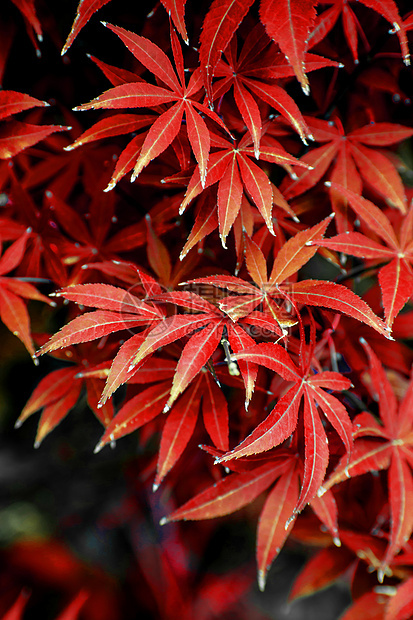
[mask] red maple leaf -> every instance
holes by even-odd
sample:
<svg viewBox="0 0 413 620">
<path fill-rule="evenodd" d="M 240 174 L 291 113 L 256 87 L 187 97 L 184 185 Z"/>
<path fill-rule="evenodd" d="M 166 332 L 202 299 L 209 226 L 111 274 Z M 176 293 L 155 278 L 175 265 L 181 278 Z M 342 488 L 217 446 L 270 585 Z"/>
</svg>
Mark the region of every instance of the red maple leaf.
<svg viewBox="0 0 413 620">
<path fill-rule="evenodd" d="M 66 417 L 69 412 L 77 403 L 83 388 L 85 388 L 89 407 L 104 427 L 108 425 L 113 417 L 114 411 L 112 402 L 107 403 L 102 407 L 98 407 L 99 398 L 108 374 L 110 362 L 106 361 L 114 347 L 113 343 L 103 349 L 89 344 L 83 344 L 77 347 L 71 347 L 62 352 L 54 352 L 53 357 L 71 363 L 71 365 L 51 372 L 39 382 L 22 411 L 15 425 L 19 429 L 23 422 L 40 409 L 43 409 L 38 425 L 34 446 L 38 448 L 46 436 Z"/>
<path fill-rule="evenodd" d="M 333 165 L 329 179 L 354 192 L 360 194 L 362 189 L 362 180 L 373 187 L 388 203 L 398 208 L 403 214 L 406 210 L 406 198 L 403 185 L 394 165 L 385 154 L 373 147 L 381 147 L 397 143 L 413 134 L 413 129 L 390 123 L 372 123 L 346 134 L 337 116 L 334 121 L 328 121 L 306 118 L 316 142 L 325 143 L 303 155 L 302 160 L 310 165 L 311 169 L 298 172 L 296 180 L 285 179 L 280 187 L 287 200 L 300 195 L 315 185 Z M 350 228 L 346 211 L 346 202 L 331 189 L 332 204 L 337 216 L 337 225 L 339 232 L 344 232 Z"/>
<path fill-rule="evenodd" d="M 365 37 L 362 27 L 348 0 L 322 0 L 318 3 L 324 5 L 334 5 L 319 15 L 315 23 L 315 27 L 309 38 L 309 44 L 312 46 L 319 42 L 333 28 L 341 13 L 344 33 L 355 63 L 358 64 L 358 34 L 360 33 Z M 396 33 L 399 39 L 400 44 L 405 64 L 410 65 L 410 57 L 406 32 L 406 24 L 402 23 L 398 8 L 394 0 L 356 0 L 378 13 L 392 25 L 393 29 L 392 33 Z"/>
<path fill-rule="evenodd" d="M 195 429 L 201 404 L 204 425 L 215 446 L 224 451 L 228 448 L 229 423 L 227 402 L 220 388 L 210 372 L 206 371 L 201 373 L 175 405 L 172 411 L 166 416 L 161 416 L 165 421 L 162 432 L 157 467 L 157 472 L 154 483 L 154 491 L 158 488 L 162 480 L 178 460 L 188 443 Z M 156 383 L 156 385 L 145 388 L 126 402 L 107 426 L 103 435 L 95 449 L 95 453 L 100 451 L 105 445 L 132 432 L 153 420 L 163 412 L 171 390 L 171 382 L 175 374 L 176 360 L 152 356 L 127 380 L 129 385 Z"/>
<path fill-rule="evenodd" d="M 285 66 L 281 66 L 277 73 L 277 65 L 281 65 L 280 58 L 284 58 L 273 44 L 269 46 L 269 40 L 259 24 L 250 32 L 243 45 L 237 59 L 237 38 L 233 37 L 222 58 L 218 63 L 215 72 L 215 77 L 220 79 L 215 81 L 213 89 L 213 100 L 221 97 L 232 88 L 236 105 L 251 135 L 253 141 L 256 157 L 259 158 L 259 146 L 262 130 L 262 122 L 261 115 L 256 98 L 265 102 L 274 108 L 288 120 L 299 134 L 304 143 L 307 144 L 307 138 L 312 137 L 298 107 L 294 101 L 283 88 L 268 81 L 281 77 L 286 77 Z"/>
<path fill-rule="evenodd" d="M 35 352 L 30 329 L 30 320 L 26 305 L 21 298 L 37 300 L 42 301 L 51 305 L 56 305 L 42 294 L 29 282 L 19 278 L 7 275 L 15 269 L 22 260 L 31 231 L 30 227 L 19 239 L 9 246 L 0 258 L 0 316 L 2 321 L 12 333 L 21 340 L 36 363 Z"/>
<path fill-rule="evenodd" d="M 349 190 L 337 184 L 331 184 L 332 189 L 347 200 L 356 213 L 367 225 L 386 245 L 382 245 L 373 239 L 359 232 L 349 232 L 338 235 L 328 240 L 313 240 L 308 243 L 317 245 L 355 256 L 367 259 L 376 259 L 390 263 L 378 270 L 378 278 L 380 284 L 387 325 L 391 327 L 395 318 L 413 293 L 413 205 L 404 217 L 398 237 L 390 222 L 384 213 L 370 201 Z"/>
<path fill-rule="evenodd" d="M 376 567 L 379 581 L 383 581 L 384 575 L 392 575 L 389 565 L 409 538 L 413 530 L 413 512 L 411 503 L 413 495 L 413 479 L 410 467 L 413 459 L 412 426 L 411 414 L 413 403 L 413 378 L 411 379 L 404 397 L 399 406 L 393 390 L 381 363 L 364 339 L 363 345 L 369 357 L 371 382 L 370 390 L 379 404 L 380 421 L 369 412 L 363 412 L 354 419 L 353 428 L 354 446 L 350 461 L 342 459 L 321 490 L 328 489 L 347 478 L 378 470 L 389 469 L 388 480 L 390 512 L 389 541 L 386 551 Z"/>
<path fill-rule="evenodd" d="M 266 314 L 278 322 L 285 336 L 284 328 L 293 326 L 298 320 L 292 310 L 297 314 L 298 304 L 330 308 L 348 315 L 372 327 L 389 339 L 389 330 L 362 299 L 345 286 L 321 280 L 304 280 L 297 282 L 291 282 L 298 270 L 309 261 L 314 254 L 314 248 L 309 247 L 311 240 L 319 234 L 323 234 L 331 220 L 330 216 L 317 225 L 298 233 L 283 245 L 275 258 L 270 276 L 268 278 L 266 260 L 260 248 L 253 242 L 247 240 L 246 262 L 253 284 L 235 276 L 218 275 L 194 280 L 188 282 L 212 285 L 236 293 L 219 302 L 219 307 L 234 321 L 246 316 L 262 302 Z"/>
<path fill-rule="evenodd" d="M 203 86 L 199 68 L 193 72 L 186 87 L 185 82 L 184 66 L 181 48 L 173 29 L 171 29 L 171 42 L 177 72 L 175 72 L 169 59 L 163 51 L 150 40 L 113 25 L 104 24 L 116 34 L 140 62 L 160 80 L 167 88 L 153 85 L 144 81 L 133 82 L 116 86 L 90 102 L 77 107 L 75 110 L 152 107 L 156 107 L 165 103 L 174 103 L 166 111 L 162 112 L 151 126 L 141 146 L 139 156 L 134 165 L 132 181 L 136 179 L 143 168 L 153 159 L 162 153 L 173 141 L 181 130 L 182 120 L 185 113 L 188 137 L 194 154 L 198 163 L 201 182 L 204 183 L 207 169 L 210 146 L 209 132 L 201 113 L 211 118 L 225 130 L 225 126 L 218 116 L 195 98 Z M 107 190 L 112 189 L 117 182 L 112 178 Z"/>
<path fill-rule="evenodd" d="M 203 185 L 198 167 L 194 172 L 189 182 L 185 196 L 180 208 L 180 215 L 184 212 L 190 202 L 206 188 L 218 182 L 218 215 L 219 231 L 222 243 L 225 248 L 226 239 L 242 206 L 242 200 L 244 192 L 248 194 L 265 221 L 269 230 L 273 233 L 272 212 L 273 202 L 277 199 L 274 195 L 273 186 L 264 171 L 251 158 L 256 154 L 248 132 L 236 144 L 232 144 L 227 140 L 216 134 L 211 134 L 211 145 L 218 150 L 210 154 L 208 173 Z M 291 166 L 308 166 L 299 160 L 288 154 L 276 140 L 270 137 L 262 137 L 260 144 L 259 159 L 283 166 L 288 172 L 292 173 Z"/>
<path fill-rule="evenodd" d="M 329 457 L 328 443 L 326 434 L 317 411 L 317 405 L 325 415 L 344 443 L 347 453 L 350 454 L 352 443 L 350 419 L 345 408 L 340 401 L 324 390 L 344 390 L 351 386 L 350 380 L 335 372 L 326 371 L 313 374 L 312 359 L 315 344 L 313 340 L 305 355 L 300 356 L 300 367 L 296 366 L 291 357 L 283 347 L 274 343 L 261 343 L 236 355 L 236 359 L 243 360 L 266 367 L 280 375 L 285 380 L 294 384 L 279 400 L 267 418 L 257 426 L 249 436 L 231 451 L 219 458 L 218 462 L 226 462 L 238 458 L 267 451 L 281 444 L 294 432 L 298 422 L 300 404 L 303 398 L 303 417 L 305 440 L 305 450 L 304 471 L 300 496 L 292 513 L 297 514 L 314 498 L 324 479 Z"/>
<path fill-rule="evenodd" d="M 225 464 L 233 473 L 222 478 L 212 486 L 199 493 L 171 514 L 161 520 L 161 525 L 178 520 L 200 520 L 214 518 L 229 514 L 249 504 L 273 484 L 268 494 L 261 512 L 257 529 L 257 546 L 256 551 L 258 571 L 258 583 L 261 590 L 265 589 L 267 574 L 272 563 L 278 555 L 294 524 L 297 515 L 294 511 L 299 495 L 299 481 L 303 474 L 303 467 L 294 444 L 289 450 L 280 449 L 269 457 L 241 458 L 236 461 L 230 461 Z M 325 526 L 331 533 L 337 544 L 341 544 L 338 538 L 337 522 L 329 516 L 336 513 L 334 499 L 331 493 L 325 495 L 322 499 L 316 498 L 311 502 L 311 507 Z M 221 451 L 209 448 L 204 448 L 218 459 Z"/>
</svg>

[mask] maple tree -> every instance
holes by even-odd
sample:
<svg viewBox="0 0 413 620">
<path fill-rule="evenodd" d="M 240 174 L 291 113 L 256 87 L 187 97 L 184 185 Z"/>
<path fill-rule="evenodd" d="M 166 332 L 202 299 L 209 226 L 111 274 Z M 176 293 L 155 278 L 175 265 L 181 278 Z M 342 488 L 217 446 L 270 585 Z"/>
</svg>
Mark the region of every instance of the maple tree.
<svg viewBox="0 0 413 620">
<path fill-rule="evenodd" d="M 235 510 L 257 526 L 256 559 L 259 587 L 262 591 L 282 549 L 292 543 L 318 547 L 292 585 L 290 600 L 313 594 L 339 578 L 346 580 L 353 599 L 341 619 L 407 620 L 413 616 L 412 342 L 413 254 L 411 67 L 413 16 L 405 0 L 274 0 L 150 1 L 124 11 L 108 0 L 73 1 L 73 23 L 50 1 L 13 0 L 0 9 L 0 163 L 0 320 L 38 364 L 37 384 L 14 422 L 17 428 L 41 410 L 34 446 L 45 449 L 78 409 L 89 409 L 100 425 L 89 451 L 119 460 L 131 434 L 139 451 L 131 457 L 134 482 L 124 502 L 109 518 L 143 535 L 135 565 L 138 590 L 134 603 L 159 618 L 263 617 L 247 598 L 253 572 L 236 570 L 212 577 L 194 573 L 192 553 L 201 559 L 221 520 L 231 524 Z M 92 619 L 96 588 L 109 584 L 109 577 L 89 575 L 52 541 L 43 550 L 67 564 L 70 583 L 57 619 Z M 0 595 L 0 608 L 7 618 L 24 619 L 37 607 L 16 575 L 12 594 Z M 146 513 L 134 496 L 139 495 L 160 521 L 159 542 L 146 532 Z M 14 71 L 16 46 L 23 44 L 37 70 Z M 9 553 L 38 570 L 28 546 L 16 544 Z M 111 596 L 109 587 L 106 599 L 112 618 L 127 617 Z"/>
</svg>

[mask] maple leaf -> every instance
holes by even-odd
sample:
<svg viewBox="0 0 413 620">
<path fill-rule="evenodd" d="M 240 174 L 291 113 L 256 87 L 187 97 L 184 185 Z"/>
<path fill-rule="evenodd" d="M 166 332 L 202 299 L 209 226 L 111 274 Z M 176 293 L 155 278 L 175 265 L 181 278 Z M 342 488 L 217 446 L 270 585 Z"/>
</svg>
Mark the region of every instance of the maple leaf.
<svg viewBox="0 0 413 620">
<path fill-rule="evenodd" d="M 334 26 L 341 14 L 342 17 L 343 29 L 355 63 L 358 64 L 358 37 L 357 33 L 360 32 L 364 35 L 362 28 L 348 0 L 322 0 L 320 4 L 334 5 L 332 7 L 319 15 L 315 25 L 314 31 L 310 34 L 309 41 L 310 47 L 319 42 Z M 396 33 L 399 39 L 404 61 L 406 65 L 410 65 L 410 56 L 406 32 L 407 29 L 400 16 L 396 3 L 392 0 L 357 0 L 357 1 L 380 14 L 385 19 L 394 27 L 391 33 Z"/>
<path fill-rule="evenodd" d="M 288 482 L 291 483 L 291 472 L 294 472 L 294 467 L 290 464 L 288 459 L 282 459 L 280 453 L 280 457 L 273 458 L 273 460 L 240 473 L 236 472 L 225 477 L 190 500 L 167 517 L 161 519 L 161 525 L 181 519 L 192 520 L 216 518 L 233 512 L 249 504 L 268 487 L 278 479 L 280 479 L 275 488 L 280 492 L 282 487 L 289 486 Z M 277 515 L 273 521 L 273 527 L 270 538 L 270 543 L 273 541 L 281 547 L 292 526 L 286 532 L 285 525 L 286 518 L 281 515 Z M 286 503 L 286 497 L 279 504 L 282 508 Z M 293 488 L 290 493 L 294 499 Z"/>
<path fill-rule="evenodd" d="M 132 432 L 161 413 L 165 406 L 170 392 L 172 379 L 175 373 L 176 361 L 164 358 L 150 357 L 139 369 L 134 371 L 128 380 L 130 384 L 141 384 L 159 382 L 157 386 L 147 388 L 131 399 L 121 408 L 107 428 L 96 448 L 96 452 L 113 439 L 117 439 Z M 209 371 L 200 374 L 200 381 L 196 384 L 194 389 L 202 396 L 202 409 L 205 426 L 214 444 L 223 451 L 228 444 L 228 411 L 226 401 L 221 391 Z"/>
<path fill-rule="evenodd" d="M 276 343 L 261 343 L 236 355 L 236 359 L 243 359 L 270 369 L 279 374 L 284 380 L 295 383 L 279 400 L 267 418 L 257 426 L 249 436 L 235 448 L 220 458 L 217 462 L 226 462 L 232 459 L 259 453 L 269 450 L 285 441 L 294 431 L 297 425 L 301 400 L 304 400 L 303 414 L 305 438 L 305 454 L 304 471 L 300 496 L 293 510 L 293 514 L 299 513 L 309 501 L 314 498 L 323 481 L 327 467 L 329 453 L 326 434 L 317 411 L 318 405 L 344 443 L 347 453 L 350 454 L 352 443 L 350 419 L 343 405 L 333 396 L 324 390 L 339 390 L 348 389 L 351 385 L 351 381 L 337 373 L 328 371 L 312 374 L 310 365 L 312 356 L 310 351 L 308 364 L 301 360 L 299 369 L 284 348 Z"/>
<path fill-rule="evenodd" d="M 279 46 L 293 68 L 305 94 L 310 93 L 308 79 L 305 73 L 305 53 L 307 49 L 307 42 L 310 31 L 316 16 L 315 6 L 318 0 L 261 0 L 260 9 L 260 18 L 268 34 Z"/>
<path fill-rule="evenodd" d="M 236 145 L 215 134 L 211 134 L 211 146 L 221 149 L 210 154 L 208 173 L 203 185 L 198 167 L 194 172 L 189 182 L 185 196 L 180 208 L 180 215 L 184 212 L 191 201 L 196 197 L 206 188 L 218 182 L 218 214 L 219 232 L 222 244 L 226 249 L 226 239 L 242 206 L 242 199 L 245 192 L 250 196 L 263 218 L 270 232 L 274 235 L 272 219 L 272 208 L 274 200 L 274 190 L 266 174 L 251 158 L 255 153 L 254 147 L 250 146 L 251 140 L 250 136 L 247 132 Z M 291 173 L 291 165 L 307 167 L 306 164 L 288 154 L 278 142 L 269 137 L 265 140 L 261 140 L 259 159 L 280 165 Z"/>
<path fill-rule="evenodd" d="M 348 315 L 372 327 L 387 338 L 391 338 L 388 327 L 378 318 L 363 300 L 346 287 L 330 282 L 318 280 L 305 280 L 295 283 L 287 282 L 314 254 L 314 248 L 309 248 L 309 242 L 319 234 L 323 234 L 332 218 L 328 217 L 319 224 L 298 233 L 287 241 L 279 251 L 274 261 L 270 277 L 267 276 L 267 267 L 265 258 L 259 247 L 253 242 L 247 242 L 246 263 L 254 284 L 233 276 L 215 276 L 193 280 L 188 283 L 203 283 L 228 290 L 237 293 L 219 302 L 219 307 L 234 321 L 246 316 L 262 302 L 266 313 L 279 323 L 285 336 L 285 328 L 294 325 L 297 321 L 293 314 L 285 312 L 280 303 L 290 305 L 297 312 L 297 304 L 326 307 Z"/>
<path fill-rule="evenodd" d="M 300 195 L 315 185 L 325 174 L 333 163 L 330 180 L 356 193 L 362 193 L 362 179 L 371 186 L 390 204 L 397 207 L 404 214 L 406 210 L 406 197 L 402 183 L 394 165 L 387 156 L 373 147 L 381 147 L 397 143 L 413 134 L 413 129 L 390 123 L 372 123 L 346 134 L 337 116 L 334 121 L 326 121 L 315 119 L 306 119 L 316 141 L 324 144 L 303 155 L 302 160 L 310 165 L 311 169 L 299 171 L 295 180 L 285 179 L 280 187 L 287 200 Z M 348 230 L 349 225 L 346 209 L 346 202 L 332 190 L 330 194 L 334 211 L 337 215 L 337 225 L 340 233 Z"/>
<path fill-rule="evenodd" d="M 256 158 L 259 159 L 259 146 L 262 130 L 262 123 L 260 111 L 255 99 L 257 97 L 269 104 L 284 116 L 292 125 L 299 134 L 304 143 L 307 144 L 307 137 L 311 139 L 311 134 L 296 103 L 280 86 L 266 82 L 262 80 L 277 77 L 276 68 L 277 57 L 281 55 L 273 45 L 267 50 L 268 40 L 259 26 L 252 30 L 246 39 L 237 60 L 236 36 L 233 37 L 224 55 L 227 61 L 226 63 L 223 58 L 219 61 L 215 70 L 215 77 L 220 79 L 214 83 L 213 100 L 221 97 L 233 87 L 234 99 L 241 115 L 252 137 Z"/>
<path fill-rule="evenodd" d="M 413 294 L 413 205 L 409 209 L 403 220 L 398 237 L 390 222 L 384 213 L 370 201 L 335 183 L 329 186 L 346 200 L 356 213 L 367 225 L 385 244 L 385 246 L 359 232 L 349 232 L 340 234 L 328 240 L 313 240 L 308 243 L 317 245 L 362 258 L 369 259 L 377 259 L 381 262 L 391 261 L 377 271 L 380 284 L 387 325 L 391 327 L 395 318 L 405 304 Z"/>
<path fill-rule="evenodd" d="M 133 358 L 129 367 L 129 371 L 157 349 L 185 336 L 189 336 L 177 365 L 169 398 L 164 409 L 169 410 L 175 400 L 186 388 L 193 379 L 204 367 L 217 347 L 221 344 L 225 347 L 229 344 L 235 353 L 255 342 L 240 325 L 234 323 L 218 308 L 197 294 L 185 291 L 166 293 L 151 298 L 158 302 L 169 302 L 190 310 L 193 314 L 177 314 L 167 317 L 147 333 L 146 338 Z M 257 370 L 248 363 L 240 367 L 247 393 L 247 403 L 252 396 Z M 245 325 L 261 319 L 268 329 L 281 336 L 279 325 L 256 312 L 256 318 L 250 316 Z M 232 370 L 232 364 L 227 353 L 227 360 Z M 233 368 L 234 373 L 240 372 Z M 189 335 L 196 330 L 195 335 Z"/>
<path fill-rule="evenodd" d="M 296 517 L 294 511 L 299 493 L 299 479 L 303 470 L 295 445 L 288 450 L 279 450 L 269 458 L 262 457 L 254 460 L 241 458 L 237 461 L 229 461 L 226 465 L 233 472 L 199 493 L 169 515 L 160 520 L 160 525 L 179 520 L 198 520 L 215 518 L 229 514 L 249 504 L 272 485 L 274 485 L 267 496 L 259 520 L 257 530 L 257 547 L 256 551 L 258 571 L 258 583 L 261 590 L 265 589 L 267 574 L 272 563 L 278 555 L 294 524 Z M 310 505 L 327 528 L 332 529 L 327 514 L 328 510 L 323 513 L 320 509 L 319 499 L 317 497 Z M 218 458 L 222 452 L 205 447 L 209 453 Z M 326 499 L 325 506 L 331 501 L 335 502 L 330 494 Z M 336 523 L 333 527 L 333 537 L 338 534 Z"/>
<path fill-rule="evenodd" d="M 135 180 L 146 165 L 165 150 L 173 141 L 180 131 L 184 114 L 186 119 L 188 137 L 199 168 L 201 183 L 205 181 L 210 146 L 209 131 L 200 113 L 210 117 L 225 130 L 225 126 L 219 117 L 203 104 L 198 102 L 195 97 L 202 87 L 201 74 L 199 69 L 193 72 L 187 86 L 185 86 L 184 66 L 181 48 L 172 29 L 171 34 L 172 47 L 177 73 L 174 70 L 170 61 L 164 52 L 150 40 L 118 27 L 105 23 L 104 25 L 114 32 L 139 61 L 161 81 L 167 88 L 152 85 L 144 81 L 121 84 L 107 91 L 89 103 L 76 107 L 75 110 L 123 108 L 155 107 L 165 103 L 175 103 L 159 116 L 151 126 L 140 149 L 139 157 L 135 163 L 131 181 Z M 112 178 L 107 190 L 113 189 L 115 183 Z"/>
<path fill-rule="evenodd" d="M 100 360 L 110 355 L 113 346 L 108 347 L 103 351 L 87 344 L 79 347 L 72 347 L 65 351 L 64 355 L 56 351 L 53 356 L 70 362 L 71 366 L 52 371 L 39 382 L 26 404 L 15 424 L 15 428 L 19 428 L 23 422 L 40 409 L 43 409 L 38 425 L 34 447 L 38 448 L 47 435 L 66 417 L 69 412 L 77 403 L 83 389 L 85 389 L 89 406 L 99 421 L 105 427 L 109 424 L 114 415 L 113 402 L 107 403 L 102 407 L 98 407 L 98 403 L 103 386 L 108 374 L 109 362 Z"/>
<path fill-rule="evenodd" d="M 39 350 L 39 355 L 67 346 L 100 338 L 117 331 L 147 326 L 147 330 L 128 339 L 121 347 L 110 369 L 100 404 L 102 406 L 117 387 L 128 380 L 137 366 L 158 348 L 190 334 L 198 329 L 185 345 L 176 369 L 169 398 L 164 408 L 168 411 L 176 399 L 186 388 L 207 362 L 221 341 L 225 324 L 230 322 L 224 314 L 214 306 L 199 296 L 187 292 L 171 293 L 161 293 L 160 287 L 152 278 L 145 276 L 145 285 L 151 292 L 151 299 L 156 305 L 141 301 L 134 295 L 120 288 L 109 285 L 97 284 L 73 285 L 54 294 L 84 305 L 100 308 L 98 310 L 79 316 L 66 325 Z M 250 346 L 253 341 L 241 327 L 229 325 L 228 337 L 234 351 L 238 351 L 246 341 Z M 166 316 L 159 308 L 159 303 L 174 303 L 190 310 L 196 314 Z M 242 369 L 249 399 L 252 394 L 256 373 L 246 364 Z M 271 327 L 276 332 L 280 333 L 277 324 Z"/>
<path fill-rule="evenodd" d="M 31 336 L 29 315 L 26 306 L 21 298 L 37 300 L 42 301 L 50 305 L 56 305 L 44 296 L 30 283 L 8 275 L 11 272 L 18 266 L 23 257 L 28 239 L 31 233 L 30 227 L 19 239 L 9 246 L 0 258 L 0 316 L 2 321 L 10 331 L 22 341 L 35 363 L 37 363 L 33 342 Z"/>
<path fill-rule="evenodd" d="M 116 218 L 114 214 L 114 202 L 111 195 L 102 195 L 98 193 L 91 200 L 86 221 L 79 213 L 51 191 L 46 189 L 43 211 L 45 215 L 49 209 L 49 222 L 54 222 L 67 236 L 62 235 L 58 243 L 63 264 L 73 268 L 64 284 L 77 283 L 87 277 L 86 267 L 91 268 L 93 263 L 103 259 L 112 260 L 119 260 L 119 255 L 112 250 L 113 246 L 108 238 L 113 222 Z"/>
<path fill-rule="evenodd" d="M 379 404 L 380 423 L 371 413 L 365 412 L 358 415 L 353 422 L 353 430 L 354 446 L 350 461 L 341 460 L 337 467 L 320 490 L 320 493 L 347 478 L 378 470 L 388 469 L 388 479 L 390 514 L 390 527 L 389 542 L 385 553 L 377 567 L 379 581 L 383 581 L 384 576 L 392 573 L 389 565 L 411 535 L 413 528 L 411 501 L 413 494 L 413 480 L 410 468 L 413 456 L 412 447 L 412 426 L 411 413 L 413 398 L 413 376 L 411 379 L 404 397 L 399 406 L 392 388 L 381 363 L 365 340 L 361 341 L 368 355 L 371 381 L 370 389 Z"/>
<path fill-rule="evenodd" d="M 204 425 L 213 442 L 220 450 L 228 449 L 228 407 L 224 396 L 210 372 L 202 372 L 183 396 L 179 398 L 172 411 L 168 414 L 162 433 L 156 475 L 153 487 L 154 492 L 181 455 L 193 433 L 197 421 L 201 400 Z M 106 444 L 126 435 L 148 423 L 164 411 L 171 389 L 171 381 L 175 374 L 176 361 L 166 358 L 152 357 L 131 374 L 128 383 L 135 384 L 158 383 L 149 387 L 127 401 L 108 425 L 101 439 L 95 449 L 95 453 L 99 452 Z M 111 368 L 112 376 L 114 368 L 121 365 L 115 361 Z M 132 345 L 128 350 L 132 352 Z"/>
</svg>

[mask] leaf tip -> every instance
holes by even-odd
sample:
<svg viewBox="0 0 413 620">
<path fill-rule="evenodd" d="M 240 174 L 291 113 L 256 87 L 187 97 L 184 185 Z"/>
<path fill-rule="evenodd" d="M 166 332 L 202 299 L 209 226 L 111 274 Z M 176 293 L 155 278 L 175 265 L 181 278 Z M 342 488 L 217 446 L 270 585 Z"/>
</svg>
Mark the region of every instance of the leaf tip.
<svg viewBox="0 0 413 620">
<path fill-rule="evenodd" d="M 264 592 L 266 584 L 266 575 L 265 571 L 261 570 L 259 570 L 258 573 L 258 586 L 260 591 L 263 592 Z"/>
<path fill-rule="evenodd" d="M 15 429 L 19 429 L 22 426 L 23 422 L 20 418 L 15 422 L 14 427 Z"/>
<path fill-rule="evenodd" d="M 341 541 L 339 537 L 338 536 L 334 536 L 336 537 L 333 537 L 333 542 L 336 547 L 341 547 Z"/>
<path fill-rule="evenodd" d="M 152 490 L 154 494 L 158 489 L 159 487 L 159 483 L 153 483 Z"/>
<path fill-rule="evenodd" d="M 160 526 L 164 526 L 165 525 L 169 522 L 167 517 L 164 517 L 160 519 L 159 524 Z"/>
<path fill-rule="evenodd" d="M 103 191 L 106 193 L 113 190 L 116 185 L 116 183 L 112 181 L 107 186 Z"/>
<path fill-rule="evenodd" d="M 40 447 L 41 443 L 41 441 L 40 440 L 36 440 L 34 443 L 34 446 L 32 446 L 36 449 L 38 449 Z"/>
<path fill-rule="evenodd" d="M 105 27 L 109 26 L 107 25 L 109 24 L 105 21 L 101 20 L 100 23 Z"/>
<path fill-rule="evenodd" d="M 105 445 L 101 442 L 99 442 L 94 449 L 93 453 L 96 454 L 97 454 L 101 451 L 104 446 Z"/>
<path fill-rule="evenodd" d="M 325 184 L 324 185 L 327 187 L 331 187 L 332 184 L 331 181 L 327 181 L 323 183 Z"/>
<path fill-rule="evenodd" d="M 227 249 L 226 240 L 226 236 L 223 236 L 222 234 L 218 235 L 220 236 L 221 242 L 224 249 Z"/>
</svg>

